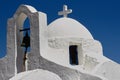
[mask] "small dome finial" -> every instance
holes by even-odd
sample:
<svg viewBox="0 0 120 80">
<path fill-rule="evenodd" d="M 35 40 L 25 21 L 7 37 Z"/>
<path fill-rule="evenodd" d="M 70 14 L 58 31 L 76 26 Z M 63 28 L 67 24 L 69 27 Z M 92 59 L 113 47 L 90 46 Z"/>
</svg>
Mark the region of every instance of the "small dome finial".
<svg viewBox="0 0 120 80">
<path fill-rule="evenodd" d="M 67 6 L 68 5 L 63 5 L 63 11 L 58 12 L 58 15 L 63 15 L 63 17 L 67 17 L 68 14 L 72 13 L 72 9 L 68 9 Z"/>
</svg>

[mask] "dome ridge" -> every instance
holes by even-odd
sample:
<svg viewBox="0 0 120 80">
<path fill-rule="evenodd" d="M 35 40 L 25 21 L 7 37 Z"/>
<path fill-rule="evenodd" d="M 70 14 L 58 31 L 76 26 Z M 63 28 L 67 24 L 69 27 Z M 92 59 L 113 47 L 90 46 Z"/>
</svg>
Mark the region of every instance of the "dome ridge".
<svg viewBox="0 0 120 80">
<path fill-rule="evenodd" d="M 66 37 L 73 38 L 78 38 L 89 39 L 93 39 L 92 35 L 91 34 L 87 29 L 86 27 L 85 27 L 79 22 L 74 19 L 66 17 L 62 17 L 64 18 L 59 18 L 54 21 L 53 22 L 49 24 L 47 30 L 48 28 L 48 37 L 51 38 L 68 38 Z"/>
</svg>

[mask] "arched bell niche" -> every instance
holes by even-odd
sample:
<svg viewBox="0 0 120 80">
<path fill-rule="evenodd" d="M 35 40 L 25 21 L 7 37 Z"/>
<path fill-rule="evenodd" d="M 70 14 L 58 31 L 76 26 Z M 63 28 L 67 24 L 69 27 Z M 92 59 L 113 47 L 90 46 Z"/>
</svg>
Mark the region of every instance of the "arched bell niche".
<svg viewBox="0 0 120 80">
<path fill-rule="evenodd" d="M 43 38 L 41 38 L 44 33 L 44 27 L 48 26 L 47 25 L 46 20 L 47 22 L 46 18 L 46 14 L 45 14 L 41 12 L 37 12 L 36 10 L 29 6 L 20 6 L 20 7 L 17 11 L 14 16 L 15 22 L 15 44 L 14 42 L 15 46 L 15 73 L 17 73 L 22 72 L 28 69 L 29 70 L 34 69 L 39 67 L 38 65 L 39 61 L 40 53 L 41 52 L 45 49 L 43 47 L 45 46 L 41 46 L 39 45 L 44 45 L 44 43 L 42 43 L 46 40 Z M 30 28 L 31 29 L 27 31 L 31 31 L 27 33 L 30 34 L 30 48 L 28 49 L 29 53 L 27 61 L 27 66 L 26 64 L 23 68 L 24 59 L 23 61 L 25 50 L 25 48 L 20 46 L 22 45 L 21 44 L 24 37 L 24 33 L 25 35 L 24 31 L 20 31 L 20 30 L 24 30 L 24 28 L 28 28 L 26 29 Z"/>
<path fill-rule="evenodd" d="M 22 13 L 21 13 L 17 19 L 16 29 L 17 27 L 16 32 L 17 36 L 16 34 L 17 49 L 16 64 L 16 71 L 17 73 L 22 72 L 27 70 L 27 63 L 28 57 L 27 56 L 29 51 L 30 54 L 30 22 L 29 18 L 26 14 Z"/>
<path fill-rule="evenodd" d="M 39 53 L 44 50 L 44 46 L 40 46 L 40 45 L 44 45 L 45 38 L 41 38 L 44 33 L 44 27 L 48 26 L 47 25 L 47 18 L 45 13 L 37 11 L 34 7 L 27 5 L 20 5 L 20 6 L 17 10 L 13 16 L 14 17 L 9 18 L 7 24 L 8 28 L 7 29 L 7 53 L 6 58 L 8 61 L 6 65 L 7 69 L 7 73 L 6 75 L 7 79 L 6 80 L 11 77 L 18 73 L 22 72 L 26 70 L 31 70 L 40 68 L 39 67 L 39 59 L 41 54 Z M 26 63 L 24 67 L 23 63 L 25 63 L 23 57 L 24 59 L 25 48 L 20 46 L 22 45 L 21 44 L 25 35 L 26 32 L 25 31 L 21 31 L 19 30 L 23 30 L 27 28 L 31 28 L 30 29 L 28 33 L 30 37 L 30 49 L 28 49 L 27 54 L 30 54 L 28 55 L 27 56 L 27 60 L 29 61 L 25 62 L 28 64 L 26 66 Z M 7 75 L 10 74 L 12 75 Z"/>
</svg>

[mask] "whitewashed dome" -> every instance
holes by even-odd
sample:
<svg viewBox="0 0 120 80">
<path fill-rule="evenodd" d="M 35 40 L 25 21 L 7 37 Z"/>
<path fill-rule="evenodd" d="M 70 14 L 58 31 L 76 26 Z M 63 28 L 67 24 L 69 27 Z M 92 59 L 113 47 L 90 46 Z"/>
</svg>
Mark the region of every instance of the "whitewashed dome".
<svg viewBox="0 0 120 80">
<path fill-rule="evenodd" d="M 8 80 L 62 80 L 58 75 L 52 72 L 45 70 L 39 69 L 35 69 L 37 70 L 25 71 L 27 72 L 22 72 L 16 75 L 10 79 Z"/>
<path fill-rule="evenodd" d="M 48 34 L 48 38 L 78 38 L 89 39 L 93 39 L 92 35 L 91 34 L 82 24 L 75 20 L 71 18 L 63 17 L 64 18 L 60 18 L 54 21 L 50 24 L 48 26 L 48 30 L 47 28 Z"/>
</svg>

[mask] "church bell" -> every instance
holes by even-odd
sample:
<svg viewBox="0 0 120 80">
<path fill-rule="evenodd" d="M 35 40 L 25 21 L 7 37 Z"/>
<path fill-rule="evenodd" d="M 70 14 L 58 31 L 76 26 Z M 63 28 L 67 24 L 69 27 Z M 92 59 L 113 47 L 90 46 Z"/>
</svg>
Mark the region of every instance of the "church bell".
<svg viewBox="0 0 120 80">
<path fill-rule="evenodd" d="M 25 47 L 26 48 L 30 47 L 30 38 L 28 34 L 28 31 L 26 31 L 24 38 L 23 36 L 23 40 L 21 46 L 21 47 Z"/>
</svg>

